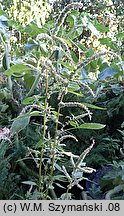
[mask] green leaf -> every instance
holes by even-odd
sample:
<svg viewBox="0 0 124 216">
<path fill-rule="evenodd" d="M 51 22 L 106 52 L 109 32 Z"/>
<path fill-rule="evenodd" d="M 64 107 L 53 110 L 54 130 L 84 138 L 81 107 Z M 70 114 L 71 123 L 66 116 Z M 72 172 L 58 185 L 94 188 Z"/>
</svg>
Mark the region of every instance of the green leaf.
<svg viewBox="0 0 124 216">
<path fill-rule="evenodd" d="M 68 23 L 69 27 L 73 28 L 76 22 L 76 17 L 74 15 L 70 14 L 70 16 L 69 14 L 66 20 Z"/>
<path fill-rule="evenodd" d="M 72 48 L 72 43 L 68 40 L 64 38 L 62 38 L 69 47 Z"/>
<path fill-rule="evenodd" d="M 7 17 L 7 14 L 5 13 L 6 12 L 0 9 L 0 16 L 4 16 Z"/>
<path fill-rule="evenodd" d="M 106 125 L 105 125 L 98 123 L 83 123 L 85 124 L 81 124 L 78 128 L 86 129 L 90 129 L 95 130 L 103 129 Z"/>
<path fill-rule="evenodd" d="M 84 105 L 90 108 L 101 110 L 106 110 L 106 108 L 104 108 L 90 104 L 86 103 L 83 103 Z"/>
<path fill-rule="evenodd" d="M 86 51 L 87 49 L 82 43 L 78 42 L 78 46 L 82 51 Z"/>
<path fill-rule="evenodd" d="M 81 27 L 75 27 L 75 29 L 74 30 L 69 32 L 68 35 L 68 37 L 72 40 L 81 35 L 83 31 L 83 28 Z"/>
<path fill-rule="evenodd" d="M 64 62 L 60 60 L 59 63 L 63 65 L 63 66 L 69 70 L 73 70 L 74 68 L 74 66 L 73 65 L 69 65 L 69 64 Z"/>
<path fill-rule="evenodd" d="M 33 104 L 33 103 L 35 100 L 35 98 L 33 97 L 27 97 L 29 98 L 25 98 L 22 102 L 22 104 L 26 105 Z"/>
<path fill-rule="evenodd" d="M 68 92 L 77 96 L 80 97 L 85 96 L 81 93 L 76 92 L 69 90 L 68 90 Z"/>
<path fill-rule="evenodd" d="M 24 181 L 21 183 L 33 186 L 37 185 L 36 184 L 36 183 L 31 181 Z"/>
<path fill-rule="evenodd" d="M 94 24 L 94 25 L 98 31 L 103 32 L 109 32 L 109 27 L 106 27 L 104 24 L 100 23 L 96 23 L 98 24 Z"/>
<path fill-rule="evenodd" d="M 18 64 L 11 66 L 9 69 L 5 71 L 5 75 L 10 76 L 14 74 L 15 73 L 20 73 L 28 71 L 30 71 L 30 70 L 26 65 L 22 64 Z"/>
<path fill-rule="evenodd" d="M 99 32 L 94 25 L 90 22 L 88 23 L 88 27 L 93 34 L 97 37 L 101 36 L 100 35 Z"/>
<path fill-rule="evenodd" d="M 45 53 L 48 53 L 48 49 L 46 47 L 46 43 L 40 42 L 39 41 L 40 45 L 40 46 Z"/>
<path fill-rule="evenodd" d="M 77 56 L 76 55 L 73 51 L 71 51 L 71 55 L 74 62 L 77 63 L 79 62 L 77 61 L 79 61 Z"/>
<path fill-rule="evenodd" d="M 41 116 L 42 114 L 42 112 L 36 110 L 36 111 L 29 112 L 25 114 L 21 115 L 20 115 L 16 118 L 15 118 L 10 121 L 15 120 L 13 121 L 23 119 L 28 117 L 35 116 Z"/>
<path fill-rule="evenodd" d="M 54 114 L 53 115 L 57 117 L 58 116 L 58 112 L 54 111 L 52 111 L 50 112 Z M 61 114 L 59 114 L 59 116 L 64 116 Z"/>
<path fill-rule="evenodd" d="M 107 67 L 101 71 L 98 75 L 98 79 L 101 80 L 106 79 L 108 77 L 112 77 L 119 72 L 115 69 L 111 67 Z"/>
<path fill-rule="evenodd" d="M 99 40 L 102 45 L 105 45 L 111 48 L 112 49 L 117 49 L 118 48 L 116 43 L 111 40 L 113 39 L 109 38 L 100 38 Z"/>
<path fill-rule="evenodd" d="M 78 123 L 75 121 L 71 121 L 69 122 L 71 126 L 75 127 L 79 127 Z"/>
<path fill-rule="evenodd" d="M 120 40 L 124 40 L 124 32 L 118 32 L 120 33 L 116 34 L 116 38 Z"/>
<path fill-rule="evenodd" d="M 33 37 L 36 37 L 38 34 L 46 32 L 44 29 L 40 28 L 35 24 L 32 23 L 26 26 L 24 32 L 25 30 L 25 34 L 26 33 Z"/>
<path fill-rule="evenodd" d="M 43 113 L 39 111 L 33 111 L 29 113 L 29 116 L 41 116 Z"/>
<path fill-rule="evenodd" d="M 26 117 L 19 119 L 16 120 L 12 123 L 11 130 L 13 134 L 16 133 L 18 133 L 22 130 L 29 124 L 30 120 L 30 116 L 29 116 L 27 117 Z"/>
<path fill-rule="evenodd" d="M 77 83 L 71 82 L 68 87 L 68 91 L 74 92 L 79 90 L 80 88 L 80 87 Z"/>
<path fill-rule="evenodd" d="M 59 188 L 66 189 L 66 188 L 59 183 L 55 183 Z"/>
</svg>

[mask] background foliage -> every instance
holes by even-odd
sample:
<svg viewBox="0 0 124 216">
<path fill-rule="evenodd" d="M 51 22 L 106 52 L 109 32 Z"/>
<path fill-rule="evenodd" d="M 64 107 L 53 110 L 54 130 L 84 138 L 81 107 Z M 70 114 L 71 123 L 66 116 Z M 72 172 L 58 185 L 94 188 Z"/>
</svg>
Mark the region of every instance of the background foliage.
<svg viewBox="0 0 124 216">
<path fill-rule="evenodd" d="M 124 39 L 123 20 L 123 1 L 82 1 L 83 7 L 79 1 L 55 1 L 55 2 L 35 0 L 33 1 L 13 1 L 0 1 L 1 6 L 0 15 L 0 91 L 0 169 L 0 199 L 124 199 L 124 193 L 124 120 L 124 64 L 123 43 Z M 72 6 L 66 6 L 73 2 L 77 2 Z"/>
</svg>

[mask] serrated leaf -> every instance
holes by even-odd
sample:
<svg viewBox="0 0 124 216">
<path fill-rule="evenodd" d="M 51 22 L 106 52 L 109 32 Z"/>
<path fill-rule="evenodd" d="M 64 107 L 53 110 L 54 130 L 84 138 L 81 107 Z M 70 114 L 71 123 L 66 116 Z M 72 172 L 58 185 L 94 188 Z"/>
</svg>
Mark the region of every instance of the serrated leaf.
<svg viewBox="0 0 124 216">
<path fill-rule="evenodd" d="M 30 70 L 26 65 L 22 64 L 17 64 L 12 66 L 7 70 L 6 70 L 4 74 L 8 76 L 10 76 L 14 74 L 15 73 L 20 73 L 25 72 Z"/>
<path fill-rule="evenodd" d="M 90 129 L 95 130 L 102 129 L 107 125 L 105 125 L 98 123 L 83 123 L 85 124 L 81 124 L 78 128 L 86 129 Z"/>
</svg>

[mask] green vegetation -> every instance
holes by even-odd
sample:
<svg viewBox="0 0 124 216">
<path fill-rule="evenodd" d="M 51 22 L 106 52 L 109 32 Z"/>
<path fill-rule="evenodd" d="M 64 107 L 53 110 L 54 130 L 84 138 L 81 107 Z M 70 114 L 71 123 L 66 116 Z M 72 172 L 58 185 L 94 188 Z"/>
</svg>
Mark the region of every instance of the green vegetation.
<svg viewBox="0 0 124 216">
<path fill-rule="evenodd" d="M 31 5 L 29 0 L 21 2 L 17 0 L 5 1 L 7 2 L 0 1 L 1 6 L 0 17 L 0 114 L 0 199 L 103 199 L 124 199 L 124 102 L 124 66 L 123 41 L 124 37 L 123 22 L 123 2 L 119 1 L 90 1 L 86 0 L 81 2 L 69 1 L 55 1 L 52 7 L 49 1 L 43 1 L 42 6 L 39 0 L 33 0 Z"/>
</svg>

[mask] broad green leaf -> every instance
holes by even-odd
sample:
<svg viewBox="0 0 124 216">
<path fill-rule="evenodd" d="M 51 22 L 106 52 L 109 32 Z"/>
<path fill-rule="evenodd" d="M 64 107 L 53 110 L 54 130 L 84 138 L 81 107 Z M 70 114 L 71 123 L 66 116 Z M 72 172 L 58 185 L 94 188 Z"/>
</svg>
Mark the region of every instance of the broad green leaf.
<svg viewBox="0 0 124 216">
<path fill-rule="evenodd" d="M 72 40 L 81 35 L 83 31 L 83 27 L 77 27 L 76 29 L 76 26 L 74 31 L 71 31 L 68 33 L 68 37 Z"/>
<path fill-rule="evenodd" d="M 109 32 L 109 27 L 106 27 L 104 24 L 100 23 L 96 23 L 98 24 L 94 24 L 94 25 L 98 31 L 103 32 Z"/>
<path fill-rule="evenodd" d="M 11 130 L 13 134 L 16 133 L 18 133 L 22 130 L 29 124 L 30 120 L 30 116 L 29 116 L 27 117 L 26 117 L 19 119 L 16 120 L 12 123 Z"/>
<path fill-rule="evenodd" d="M 89 48 L 86 52 L 85 54 L 87 58 L 91 57 L 94 53 L 93 49 L 91 48 Z"/>
<path fill-rule="evenodd" d="M 105 125 L 98 123 L 83 123 L 85 124 L 81 124 L 78 128 L 86 129 L 90 129 L 95 130 L 103 129 L 106 125 Z"/>
<path fill-rule="evenodd" d="M 104 108 L 90 104 L 87 103 L 83 103 L 84 105 L 90 108 L 102 110 L 106 110 L 106 108 Z"/>
<path fill-rule="evenodd" d="M 38 34 L 46 32 L 43 28 L 40 28 L 35 24 L 32 23 L 26 26 L 24 31 L 26 31 L 24 32 L 33 37 L 36 37 Z"/>
<path fill-rule="evenodd" d="M 28 71 L 30 71 L 30 70 L 26 65 L 22 64 L 18 64 L 11 66 L 9 69 L 5 71 L 5 75 L 10 76 L 14 74 L 15 73 L 20 73 Z"/>
<path fill-rule="evenodd" d="M 36 78 L 32 73 L 28 73 L 24 75 L 24 80 L 26 88 L 29 88 L 29 90 L 32 86 Z"/>
<path fill-rule="evenodd" d="M 26 105 L 33 104 L 34 100 L 35 100 L 34 97 L 27 97 L 29 98 L 25 98 L 22 102 L 22 104 Z"/>
</svg>

